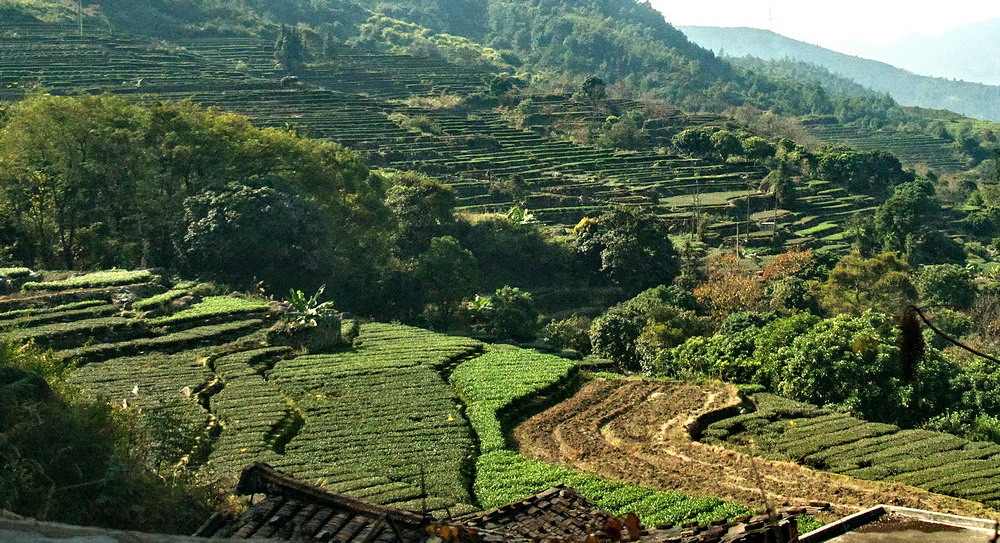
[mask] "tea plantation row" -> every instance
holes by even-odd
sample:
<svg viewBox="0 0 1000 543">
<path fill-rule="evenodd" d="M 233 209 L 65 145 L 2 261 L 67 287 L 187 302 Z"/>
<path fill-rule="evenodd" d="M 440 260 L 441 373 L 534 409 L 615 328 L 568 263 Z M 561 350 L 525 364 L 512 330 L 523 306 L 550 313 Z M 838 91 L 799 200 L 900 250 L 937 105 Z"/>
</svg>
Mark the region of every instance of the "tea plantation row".
<svg viewBox="0 0 1000 543">
<path fill-rule="evenodd" d="M 751 396 L 755 411 L 715 422 L 705 430 L 703 440 L 709 443 L 741 448 L 751 453 L 792 460 L 810 467 L 866 480 L 898 482 L 957 497 L 981 502 L 991 507 L 1000 507 L 1000 445 L 969 441 L 949 434 L 920 430 L 904 430 L 892 425 L 866 422 L 844 414 L 762 393 Z"/>
</svg>

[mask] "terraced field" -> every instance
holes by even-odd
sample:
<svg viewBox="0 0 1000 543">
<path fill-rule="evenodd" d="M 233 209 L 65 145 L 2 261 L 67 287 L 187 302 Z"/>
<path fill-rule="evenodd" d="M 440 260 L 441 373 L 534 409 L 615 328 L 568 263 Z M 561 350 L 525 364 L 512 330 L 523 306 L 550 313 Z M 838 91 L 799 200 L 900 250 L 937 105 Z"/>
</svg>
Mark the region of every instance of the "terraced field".
<svg viewBox="0 0 1000 543">
<path fill-rule="evenodd" d="M 20 98 L 28 87 L 41 87 L 58 93 L 109 92 L 134 96 L 139 100 L 188 99 L 247 115 L 260 125 L 295 129 L 305 135 L 335 140 L 362 152 L 374 167 L 413 169 L 443 178 L 457 189 L 461 209 L 470 212 L 505 212 L 520 199 L 510 187 L 521 186 L 528 194 L 523 202 L 537 219 L 554 226 L 570 226 L 612 204 L 641 206 L 674 223 L 676 233 L 691 232 L 695 215 L 707 222 L 698 228 L 706 243 L 717 245 L 741 245 L 766 247 L 778 240 L 788 247 L 813 246 L 842 247 L 846 217 L 871 212 L 876 202 L 813 182 L 800 190 L 796 208 L 775 214 L 772 195 L 757 191 L 763 172 L 755 168 L 649 152 L 617 152 L 574 143 L 550 132 L 566 134 L 600 121 L 603 115 L 643 108 L 638 102 L 621 99 L 599 107 L 564 95 L 532 95 L 520 129 L 497 110 L 460 100 L 485 90 L 488 74 L 430 58 L 386 54 L 336 45 L 332 61 L 311 65 L 300 86 L 282 87 L 270 40 L 250 38 L 201 38 L 165 43 L 89 29 L 84 37 L 75 36 L 76 29 L 61 25 L 0 23 L 0 100 Z M 942 173 L 964 166 L 944 141 L 918 135 L 816 125 L 810 127 L 822 141 L 845 143 L 864 149 L 884 148 L 898 154 L 908 165 L 924 164 Z M 686 126 L 725 124 L 723 117 L 662 108 L 646 127 L 653 139 L 664 147 L 670 136 Z M 409 100 L 414 97 L 458 99 L 458 105 L 438 108 Z M 405 125 L 404 119 L 426 119 L 433 129 L 423 132 Z M 750 215 L 736 211 L 739 202 L 749 201 Z"/>
<path fill-rule="evenodd" d="M 900 132 L 889 129 L 875 130 L 866 128 L 816 124 L 807 126 L 808 131 L 822 142 L 847 145 L 862 150 L 884 150 L 896 155 L 905 166 L 910 167 L 924 166 L 938 173 L 952 173 L 967 169 L 966 161 L 955 151 L 951 142 L 923 134 Z"/>
<path fill-rule="evenodd" d="M 549 224 L 570 225 L 610 204 L 640 205 L 677 221 L 681 229 L 694 203 L 692 193 L 700 192 L 704 209 L 722 214 L 759 182 L 761 171 L 654 153 L 621 153 L 554 139 L 529 130 L 516 128 L 496 110 L 477 106 L 429 109 L 407 105 L 413 96 L 467 96 L 485 90 L 484 74 L 433 59 L 383 54 L 340 46 L 330 63 L 313 65 L 300 86 L 282 88 L 273 60 L 271 42 L 247 38 L 193 39 L 171 45 L 95 32 L 76 38 L 68 27 L 0 24 L 0 80 L 7 99 L 18 98 L 26 86 L 39 86 L 61 93 L 104 91 L 135 96 L 142 100 L 191 98 L 195 101 L 248 115 L 262 126 L 293 127 L 304 134 L 335 140 L 363 152 L 374 166 L 422 171 L 444 178 L 457 188 L 462 209 L 472 212 L 506 211 L 516 201 L 501 188 L 504 183 L 519 182 L 528 189 L 527 205 L 536 217 Z M 417 132 L 400 124 L 399 118 L 428 118 L 436 128 L 432 133 Z M 665 127 L 710 121 L 674 113 L 662 122 Z M 577 109 L 581 106 L 564 96 L 554 107 Z M 637 107 L 636 103 L 620 103 L 620 107 Z"/>
<path fill-rule="evenodd" d="M 749 413 L 725 419 L 710 425 L 705 432 L 704 441 L 737 448 L 751 452 L 794 461 L 813 468 L 867 480 L 900 483 L 983 503 L 994 508 L 1000 507 L 1000 445 L 968 441 L 949 434 L 919 430 L 901 430 L 893 425 L 869 423 L 847 415 L 767 394 L 756 394 L 751 398 L 755 410 Z"/>
<path fill-rule="evenodd" d="M 466 468 L 474 459 L 475 442 L 453 391 L 440 373 L 483 349 L 480 343 L 398 325 L 363 324 L 358 347 L 338 353 L 300 356 L 287 347 L 266 345 L 266 329 L 276 318 L 263 300 L 222 296 L 198 296 L 205 287 L 194 283 L 171 283 L 146 272 L 102 272 L 46 281 L 11 269 L 4 274 L 17 277 L 16 292 L 0 297 L 0 339 L 34 342 L 78 363 L 71 379 L 82 388 L 113 403 L 140 410 L 143 417 L 175 429 L 163 455 L 221 477 L 234 477 L 252 461 L 267 461 L 298 476 L 371 501 L 420 509 L 425 503 L 421 484 L 427 485 L 427 508 L 453 514 L 475 510 L 468 488 Z"/>
<path fill-rule="evenodd" d="M 790 503 L 803 506 L 817 500 L 831 503 L 838 514 L 850 513 L 880 503 L 976 515 L 998 515 L 980 504 L 936 494 L 904 484 L 868 481 L 817 471 L 788 462 L 756 460 L 740 452 L 694 441 L 688 432 L 704 423 L 698 417 L 713 413 L 737 412 L 741 399 L 733 386 L 722 384 L 662 383 L 646 381 L 596 379 L 585 385 L 575 396 L 530 419 L 515 429 L 514 434 L 519 450 L 529 458 L 562 465 L 616 479 L 643 482 L 647 487 L 696 494 L 710 493 L 721 498 L 760 506 L 760 487 L 764 488 L 772 504 Z M 919 454 L 910 454 L 909 461 L 919 461 Z"/>
<path fill-rule="evenodd" d="M 605 509 L 616 514 L 636 512 L 647 526 L 673 525 L 690 521 L 703 523 L 732 518 L 750 512 L 746 506 L 722 500 L 707 492 L 692 495 L 671 490 L 656 490 L 628 482 L 619 477 L 607 478 L 528 458 L 516 452 L 509 438 L 512 425 L 522 417 L 532 413 L 571 390 L 576 379 L 577 368 L 573 362 L 537 352 L 501 346 L 491 346 L 484 355 L 461 363 L 451 376 L 451 382 L 468 407 L 468 416 L 479 438 L 481 454 L 476 462 L 475 492 L 484 508 L 499 507 L 559 484 L 567 484 Z"/>
<path fill-rule="evenodd" d="M 61 93 L 97 92 L 101 91 L 114 92 L 138 88 L 148 92 L 177 91 L 211 87 L 219 91 L 246 85 L 251 78 L 235 70 L 232 65 L 208 62 L 202 57 L 175 47 L 146 39 L 91 29 L 82 38 L 72 26 L 21 23 L 11 24 L 0 22 L 0 99 L 18 98 L 26 88 L 39 87 Z"/>
<path fill-rule="evenodd" d="M 265 301 L 249 297 L 213 296 L 209 285 L 166 280 L 147 271 L 33 274 L 29 269 L 0 269 L 10 293 L 0 296 L 0 340 L 32 341 L 75 363 L 70 379 L 85 391 L 130 409 L 158 431 L 154 450 L 164 462 L 181 464 L 230 482 L 252 461 L 265 461 L 304 480 L 369 501 L 448 516 L 506 504 L 559 484 L 568 484 L 615 513 L 637 512 L 649 526 L 728 519 L 750 512 L 745 506 L 710 497 L 693 497 L 681 492 L 656 490 L 613 479 L 607 479 L 522 457 L 508 444 L 512 422 L 571 390 L 578 371 L 577 362 L 529 350 L 490 345 L 400 325 L 365 322 L 353 344 L 332 352 L 304 353 L 268 342 L 267 330 L 278 317 Z"/>
</svg>

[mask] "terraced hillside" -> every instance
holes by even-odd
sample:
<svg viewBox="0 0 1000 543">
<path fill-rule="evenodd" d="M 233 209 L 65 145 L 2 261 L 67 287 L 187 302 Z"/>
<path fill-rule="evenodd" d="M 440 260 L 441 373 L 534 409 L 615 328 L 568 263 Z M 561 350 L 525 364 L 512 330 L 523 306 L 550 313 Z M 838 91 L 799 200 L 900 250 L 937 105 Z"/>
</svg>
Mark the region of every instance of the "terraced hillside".
<svg viewBox="0 0 1000 543">
<path fill-rule="evenodd" d="M 831 503 L 837 513 L 844 514 L 881 503 L 976 515 L 997 515 L 980 504 L 940 495 L 902 484 L 869 481 L 817 471 L 788 462 L 754 460 L 751 456 L 693 440 L 689 432 L 704 423 L 700 417 L 729 412 L 738 413 L 742 401 L 735 388 L 725 384 L 664 383 L 633 380 L 596 379 L 586 384 L 575 396 L 526 421 L 513 431 L 519 450 L 530 458 L 563 465 L 608 477 L 642 482 L 652 488 L 669 489 L 691 494 L 707 493 L 745 503 L 758 503 L 762 485 L 772 503 L 808 504 L 816 500 Z M 920 462 L 920 455 L 910 453 L 909 461 Z"/>
<path fill-rule="evenodd" d="M 11 24 L 0 21 L 0 100 L 20 97 L 26 89 L 40 88 L 62 93 L 113 92 L 139 88 L 148 92 L 175 91 L 209 88 L 221 91 L 246 85 L 250 80 L 247 75 L 234 70 L 233 66 L 209 62 L 203 57 L 170 45 L 142 38 L 90 29 L 81 38 L 74 27 L 41 23 L 23 23 Z"/>
<path fill-rule="evenodd" d="M 164 456 L 222 477 L 233 477 L 254 460 L 267 461 L 295 475 L 371 501 L 419 509 L 424 504 L 421 484 L 427 484 L 427 508 L 454 513 L 474 510 L 463 474 L 475 444 L 452 391 L 439 370 L 481 350 L 480 343 L 397 325 L 363 324 L 359 346 L 338 353 L 299 356 L 288 347 L 268 345 L 265 330 L 277 319 L 264 301 L 252 298 L 202 295 L 205 285 L 169 282 L 148 272 L 108 272 L 44 281 L 7 270 L 16 291 L 0 298 L 0 340 L 31 341 L 77 363 L 71 381 L 113 403 L 139 409 L 144 415 L 178 430 Z"/>
<path fill-rule="evenodd" d="M 757 394 L 752 397 L 753 412 L 718 421 L 706 428 L 704 440 L 710 442 L 776 458 L 788 459 L 813 468 L 867 480 L 900 483 L 983 503 L 994 508 L 1000 507 L 1000 445 L 968 441 L 949 434 L 919 430 L 901 430 L 893 425 L 869 423 L 847 415 L 765 394 Z"/>
<path fill-rule="evenodd" d="M 365 322 L 353 343 L 336 350 L 306 354 L 270 340 L 267 331 L 280 316 L 268 302 L 254 297 L 213 295 L 211 285 L 165 279 L 147 271 L 113 271 L 85 274 L 35 273 L 23 268 L 0 268 L 0 340 L 36 343 L 75 363 L 70 379 L 85 391 L 131 410 L 154 431 L 156 454 L 170 466 L 178 464 L 230 482 L 253 461 L 263 461 L 308 482 L 377 503 L 449 516 L 514 502 L 557 484 L 568 484 L 617 515 L 636 511 L 648 525 L 722 521 L 750 512 L 747 507 L 715 498 L 651 489 L 520 457 L 507 443 L 511 420 L 572 388 L 578 372 L 577 362 L 530 350 L 491 345 L 400 325 Z"/>
<path fill-rule="evenodd" d="M 307 135 L 333 139 L 363 152 L 374 166 L 418 170 L 442 177 L 456 187 L 462 209 L 472 212 L 505 211 L 521 197 L 504 187 L 522 186 L 527 195 L 524 203 L 538 219 L 553 225 L 570 225 L 610 204 L 641 205 L 677 222 L 678 231 L 688 231 L 692 208 L 721 218 L 706 234 L 710 240 L 735 234 L 735 224 L 726 224 L 735 202 L 749 198 L 764 210 L 768 195 L 756 192 L 762 173 L 755 169 L 656 153 L 617 152 L 554 138 L 529 128 L 517 128 L 499 111 L 461 100 L 485 89 L 485 75 L 435 59 L 378 53 L 339 46 L 332 62 L 311 66 L 302 85 L 282 88 L 269 41 L 249 38 L 193 39 L 171 45 L 95 32 L 81 37 L 72 36 L 69 28 L 49 25 L 17 25 L 0 23 L 0 80 L 9 100 L 22 95 L 25 86 L 36 85 L 62 93 L 108 91 L 147 100 L 187 98 L 247 115 L 260 125 L 293 128 Z M 688 125 L 719 123 L 718 117 L 690 116 L 673 110 L 657 122 L 663 137 Z M 552 115 L 562 111 L 587 116 L 588 107 L 565 96 L 539 98 Z M 453 107 L 435 107 L 433 99 L 459 100 Z M 623 101 L 615 107 L 637 107 L 634 102 Z M 429 103 L 409 99 L 416 96 L 431 98 Z"/>
<path fill-rule="evenodd" d="M 954 148 L 952 142 L 923 134 L 902 132 L 889 129 L 876 130 L 860 127 L 852 127 L 840 125 L 813 124 L 807 126 L 808 131 L 820 141 L 833 144 L 847 145 L 860 150 L 884 150 L 896 155 L 905 166 L 912 167 L 926 167 L 938 173 L 953 173 L 969 168 L 967 163 Z"/>
</svg>

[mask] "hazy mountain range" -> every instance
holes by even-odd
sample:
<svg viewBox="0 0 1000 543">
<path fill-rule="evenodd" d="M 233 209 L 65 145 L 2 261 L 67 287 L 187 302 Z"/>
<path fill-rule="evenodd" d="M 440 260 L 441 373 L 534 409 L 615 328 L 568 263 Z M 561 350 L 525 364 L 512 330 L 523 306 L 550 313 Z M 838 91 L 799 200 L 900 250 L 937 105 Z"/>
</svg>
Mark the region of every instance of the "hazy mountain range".
<svg viewBox="0 0 1000 543">
<path fill-rule="evenodd" d="M 694 43 L 729 57 L 754 57 L 767 61 L 780 61 L 791 60 L 818 65 L 837 75 L 843 76 L 873 90 L 888 93 L 902 105 L 951 110 L 968 116 L 1000 122 L 1000 86 L 958 81 L 937 77 L 922 76 L 886 63 L 844 54 L 782 36 L 771 31 L 749 28 L 697 27 L 679 27 Z M 984 53 L 981 57 L 986 63 L 992 56 Z"/>
<path fill-rule="evenodd" d="M 915 73 L 994 85 L 1000 85 L 1000 64 L 995 56 L 1000 48 L 1000 19 L 993 19 L 957 28 L 938 37 L 910 36 L 885 47 L 858 45 L 857 49 L 863 56 L 884 61 Z"/>
</svg>

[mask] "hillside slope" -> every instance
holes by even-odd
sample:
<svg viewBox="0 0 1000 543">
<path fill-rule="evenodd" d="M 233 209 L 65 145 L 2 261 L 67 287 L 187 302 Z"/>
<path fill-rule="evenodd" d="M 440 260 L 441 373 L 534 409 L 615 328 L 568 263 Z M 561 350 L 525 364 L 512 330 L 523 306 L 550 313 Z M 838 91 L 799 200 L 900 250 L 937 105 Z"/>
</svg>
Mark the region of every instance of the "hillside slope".
<svg viewBox="0 0 1000 543">
<path fill-rule="evenodd" d="M 770 61 L 778 61 L 789 59 L 816 64 L 874 90 L 888 93 L 901 104 L 936 109 L 944 109 L 987 120 L 1000 121 L 1000 87 L 917 75 L 884 63 L 844 54 L 782 36 L 771 31 L 748 28 L 680 27 L 692 41 L 717 53 L 733 57 L 751 56 Z"/>
</svg>

